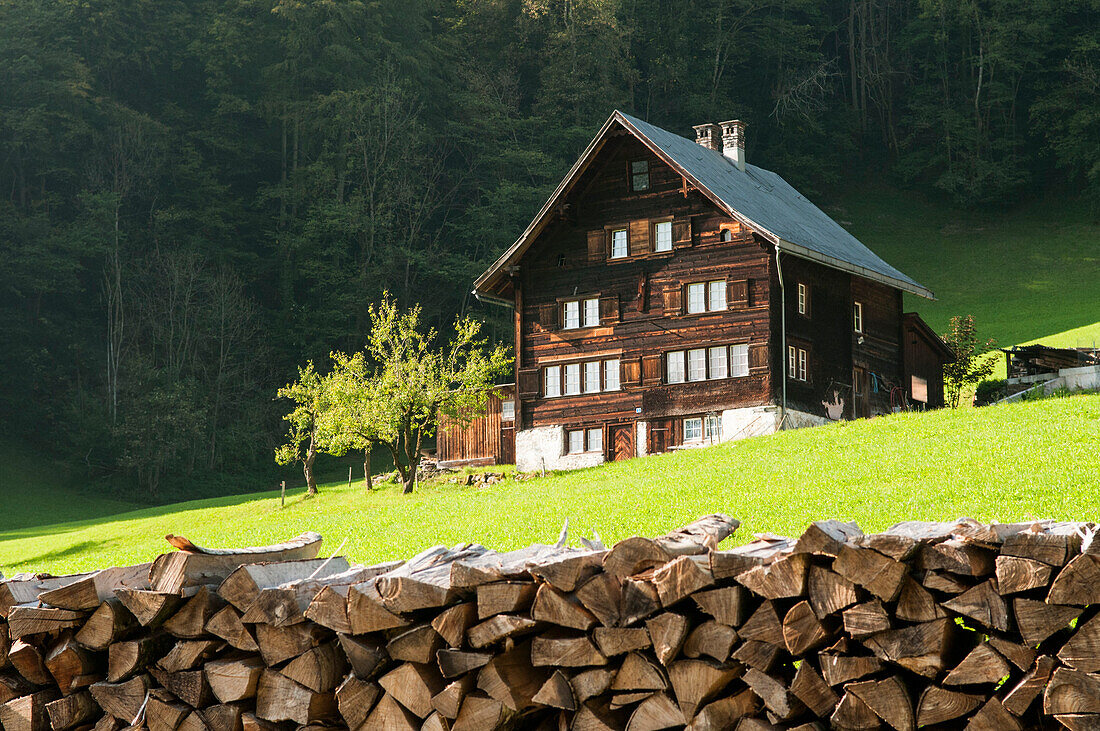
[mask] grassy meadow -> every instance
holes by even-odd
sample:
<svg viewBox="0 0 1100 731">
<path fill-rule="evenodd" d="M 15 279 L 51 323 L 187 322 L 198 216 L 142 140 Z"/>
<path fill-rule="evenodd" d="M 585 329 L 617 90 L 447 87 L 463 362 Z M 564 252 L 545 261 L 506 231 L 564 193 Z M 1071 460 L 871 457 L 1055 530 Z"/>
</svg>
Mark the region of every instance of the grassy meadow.
<svg viewBox="0 0 1100 731">
<path fill-rule="evenodd" d="M 1100 450 L 1100 394 L 982 408 L 899 415 L 836 424 L 533 479 L 470 487 L 446 482 L 422 486 L 418 493 L 404 497 L 395 484 L 367 493 L 359 482 L 349 489 L 345 482 L 324 484 L 317 499 L 303 499 L 299 489 L 281 509 L 277 492 L 205 500 L 72 521 L 72 511 L 54 524 L 0 530 L 0 567 L 7 573 L 20 570 L 67 572 L 150 560 L 166 549 L 165 533 L 183 534 L 198 543 L 226 547 L 279 541 L 309 529 L 323 533 L 327 553 L 347 542 L 343 552 L 363 563 L 407 556 L 434 544 L 476 541 L 501 550 L 555 539 L 566 518 L 574 535 L 598 533 L 607 543 L 631 534 L 657 534 L 713 511 L 727 512 L 744 522 L 732 541 L 747 540 L 755 532 L 799 533 L 810 520 L 825 518 L 855 520 L 866 530 L 878 530 L 904 519 L 945 519 L 965 515 L 984 520 L 1016 521 L 1034 518 L 1097 519 L 1095 497 L 1100 481 L 1095 459 Z"/>
</svg>

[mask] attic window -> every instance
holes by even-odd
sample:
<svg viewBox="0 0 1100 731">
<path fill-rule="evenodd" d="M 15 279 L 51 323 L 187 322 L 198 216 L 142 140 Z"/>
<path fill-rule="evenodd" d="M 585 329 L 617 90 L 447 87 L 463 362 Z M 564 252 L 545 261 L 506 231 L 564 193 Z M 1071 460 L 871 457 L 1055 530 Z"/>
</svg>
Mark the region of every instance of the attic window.
<svg viewBox="0 0 1100 731">
<path fill-rule="evenodd" d="M 557 266 L 560 268 L 564 267 L 566 263 L 566 258 L 564 253 L 559 253 L 557 259 Z"/>
<path fill-rule="evenodd" d="M 728 228 L 721 229 L 720 237 L 720 241 L 725 242 L 729 242 L 733 240 L 733 235 L 732 230 Z"/>
<path fill-rule="evenodd" d="M 630 162 L 631 186 L 631 190 L 636 192 L 649 190 L 650 185 L 648 160 L 639 160 Z"/>
</svg>

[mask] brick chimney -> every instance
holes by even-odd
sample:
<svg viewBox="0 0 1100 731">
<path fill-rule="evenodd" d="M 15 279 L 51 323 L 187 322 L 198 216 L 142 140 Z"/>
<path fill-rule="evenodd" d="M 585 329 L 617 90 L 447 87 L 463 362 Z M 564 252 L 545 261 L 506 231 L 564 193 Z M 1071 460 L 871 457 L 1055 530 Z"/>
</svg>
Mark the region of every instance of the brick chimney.
<svg viewBox="0 0 1100 731">
<path fill-rule="evenodd" d="M 720 123 L 722 139 L 722 151 L 724 155 L 735 163 L 739 170 L 745 171 L 745 124 L 739 120 L 732 120 Z"/>
<path fill-rule="evenodd" d="M 711 123 L 702 124 L 694 126 L 696 133 L 696 142 L 710 150 L 722 151 L 721 140 L 721 129 L 719 125 Z"/>
</svg>

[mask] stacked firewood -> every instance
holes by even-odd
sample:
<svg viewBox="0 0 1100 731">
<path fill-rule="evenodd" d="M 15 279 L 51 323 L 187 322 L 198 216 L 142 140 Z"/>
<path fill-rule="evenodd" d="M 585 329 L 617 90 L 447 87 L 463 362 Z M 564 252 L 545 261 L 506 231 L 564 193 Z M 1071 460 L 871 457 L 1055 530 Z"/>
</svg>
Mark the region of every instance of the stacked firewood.
<svg viewBox="0 0 1100 731">
<path fill-rule="evenodd" d="M 170 535 L 178 550 L 147 564 L 66 577 L 20 576 L 0 583 L 0 725 L 7 731 L 47 729 L 117 729 L 247 731 L 260 729 L 605 730 L 917 729 L 1100 729 L 1100 553 L 1091 524 L 902 523 L 881 534 L 865 535 L 852 523 L 815 522 L 798 540 L 766 535 L 727 551 L 716 548 L 739 524 L 714 514 L 659 538 L 630 537 L 607 550 L 597 539 L 572 548 L 564 541 L 501 553 L 476 545 L 433 548 L 406 562 L 354 567 L 344 557 L 319 558 L 320 536 L 310 533 L 278 546 L 236 550 L 207 550 Z"/>
</svg>

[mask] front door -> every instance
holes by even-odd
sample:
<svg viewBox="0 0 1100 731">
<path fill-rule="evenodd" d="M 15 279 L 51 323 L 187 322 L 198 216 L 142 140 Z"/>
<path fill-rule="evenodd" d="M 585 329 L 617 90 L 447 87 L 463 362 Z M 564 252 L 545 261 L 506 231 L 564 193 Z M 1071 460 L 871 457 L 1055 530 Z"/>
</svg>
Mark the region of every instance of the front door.
<svg viewBox="0 0 1100 731">
<path fill-rule="evenodd" d="M 868 386 L 866 369 L 861 367 L 855 367 L 853 370 L 853 418 L 864 418 L 869 417 Z"/>
<path fill-rule="evenodd" d="M 608 431 L 609 435 L 610 455 L 610 460 L 615 461 L 633 458 L 635 454 L 634 432 L 632 424 L 611 425 Z"/>
</svg>

